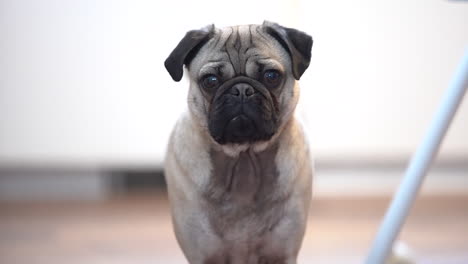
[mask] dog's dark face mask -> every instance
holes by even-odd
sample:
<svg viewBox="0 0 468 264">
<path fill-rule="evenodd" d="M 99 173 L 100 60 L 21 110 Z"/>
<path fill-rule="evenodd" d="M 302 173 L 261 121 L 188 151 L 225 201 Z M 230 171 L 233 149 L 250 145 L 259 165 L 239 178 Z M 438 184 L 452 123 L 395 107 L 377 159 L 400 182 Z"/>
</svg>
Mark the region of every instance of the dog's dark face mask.
<svg viewBox="0 0 468 264">
<path fill-rule="evenodd" d="M 282 110 L 289 109 L 287 104 L 296 104 L 288 101 L 293 97 L 294 79 L 298 80 L 309 65 L 312 42 L 312 38 L 304 33 L 297 30 L 283 27 L 273 23 L 266 22 L 262 25 L 254 25 L 228 28 L 220 30 L 213 27 L 188 32 L 165 62 L 165 66 L 175 81 L 179 81 L 182 77 L 184 63 L 188 68 L 192 85 L 196 84 L 200 92 L 192 100 L 200 101 L 203 96 L 203 113 L 206 117 L 208 130 L 212 138 L 220 144 L 236 144 L 251 143 L 270 140 L 277 132 L 281 124 Z"/>
<path fill-rule="evenodd" d="M 274 95 L 266 88 L 264 84 L 252 78 L 242 76 L 238 76 L 231 79 L 222 84 L 215 92 L 210 105 L 208 119 L 208 125 L 211 136 L 220 144 L 231 143 L 248 143 L 268 140 L 276 133 L 278 126 L 278 116 L 279 114 L 278 103 Z"/>
</svg>

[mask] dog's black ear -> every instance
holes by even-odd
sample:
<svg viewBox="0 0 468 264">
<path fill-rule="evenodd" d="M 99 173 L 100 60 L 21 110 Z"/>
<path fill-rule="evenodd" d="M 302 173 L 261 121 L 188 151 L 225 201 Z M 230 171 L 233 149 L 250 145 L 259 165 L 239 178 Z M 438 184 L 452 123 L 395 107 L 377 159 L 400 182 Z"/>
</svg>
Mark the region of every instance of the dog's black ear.
<svg viewBox="0 0 468 264">
<path fill-rule="evenodd" d="M 210 25 L 200 30 L 192 30 L 186 33 L 186 34 L 169 56 L 165 61 L 164 64 L 167 70 L 173 79 L 173 80 L 178 82 L 182 79 L 183 73 L 183 68 L 184 64 L 188 65 L 195 56 L 202 46 L 210 39 L 214 32 L 214 25 Z"/>
<path fill-rule="evenodd" d="M 273 23 L 268 21 L 264 21 L 263 26 L 268 34 L 275 38 L 287 51 L 291 57 L 292 65 L 292 71 L 294 76 L 296 80 L 299 80 L 302 75 L 308 67 L 310 63 L 311 55 L 311 50 L 313 42 L 312 37 L 305 33 L 301 31 L 291 28 L 284 27 L 276 23 Z"/>
</svg>

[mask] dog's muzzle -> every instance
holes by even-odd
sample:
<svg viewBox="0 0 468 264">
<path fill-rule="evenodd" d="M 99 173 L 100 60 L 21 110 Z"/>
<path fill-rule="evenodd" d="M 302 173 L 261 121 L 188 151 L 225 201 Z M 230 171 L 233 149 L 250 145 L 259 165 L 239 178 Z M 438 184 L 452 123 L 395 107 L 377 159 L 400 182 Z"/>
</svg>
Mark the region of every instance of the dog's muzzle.
<svg viewBox="0 0 468 264">
<path fill-rule="evenodd" d="M 209 130 L 212 137 L 220 144 L 235 143 L 246 143 L 270 139 L 276 131 L 276 122 L 278 111 L 275 106 L 274 99 L 266 87 L 261 83 L 254 79 L 244 76 L 240 76 L 231 79 L 222 84 L 215 93 L 210 106 L 209 117 Z"/>
</svg>

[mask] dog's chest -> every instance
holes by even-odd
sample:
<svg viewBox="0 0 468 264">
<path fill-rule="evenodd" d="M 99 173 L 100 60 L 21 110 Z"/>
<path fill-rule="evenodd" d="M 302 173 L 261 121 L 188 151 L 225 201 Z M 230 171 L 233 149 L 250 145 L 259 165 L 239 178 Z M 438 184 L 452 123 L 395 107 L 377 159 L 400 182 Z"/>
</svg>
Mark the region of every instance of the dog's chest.
<svg viewBox="0 0 468 264">
<path fill-rule="evenodd" d="M 210 178 L 210 183 L 204 194 L 206 209 L 210 223 L 215 232 L 221 237 L 232 237 L 236 239 L 247 239 L 251 236 L 256 236 L 261 235 L 275 226 L 282 214 L 285 198 L 280 195 L 278 183 L 278 172 L 275 163 L 275 159 L 277 150 L 277 146 L 273 146 L 260 153 L 255 153 L 249 150 L 241 153 L 235 158 L 230 157 L 220 152 L 211 151 L 211 159 L 213 163 L 213 172 Z"/>
<path fill-rule="evenodd" d="M 278 173 L 275 162 L 277 150 L 277 145 L 270 147 L 262 152 L 256 153 L 250 149 L 240 153 L 237 157 L 232 157 L 228 156 L 221 151 L 211 150 L 210 155 L 213 169 L 209 178 L 210 180 L 208 187 L 204 190 L 206 198 L 213 203 L 227 205 L 231 204 L 233 206 L 245 203 L 251 204 L 261 202 L 266 196 L 270 196 L 277 183 Z"/>
</svg>

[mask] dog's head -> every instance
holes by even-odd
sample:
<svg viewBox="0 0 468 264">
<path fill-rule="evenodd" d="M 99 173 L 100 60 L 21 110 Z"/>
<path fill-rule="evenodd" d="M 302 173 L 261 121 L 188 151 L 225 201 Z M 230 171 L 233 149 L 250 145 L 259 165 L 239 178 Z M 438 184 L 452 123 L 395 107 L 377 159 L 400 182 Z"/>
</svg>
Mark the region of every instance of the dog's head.
<svg viewBox="0 0 468 264">
<path fill-rule="evenodd" d="M 305 33 L 291 28 L 287 28 L 271 22 L 265 22 L 261 25 L 252 25 L 229 27 L 221 29 L 210 26 L 200 30 L 189 31 L 165 61 L 166 68 L 175 81 L 180 81 L 183 75 L 183 66 L 186 65 L 190 81 L 190 87 L 188 101 L 190 111 L 216 142 L 222 145 L 231 144 L 248 144 L 269 141 L 291 117 L 298 100 L 298 87 L 296 82 L 308 67 L 311 56 L 312 38 Z"/>
</svg>

